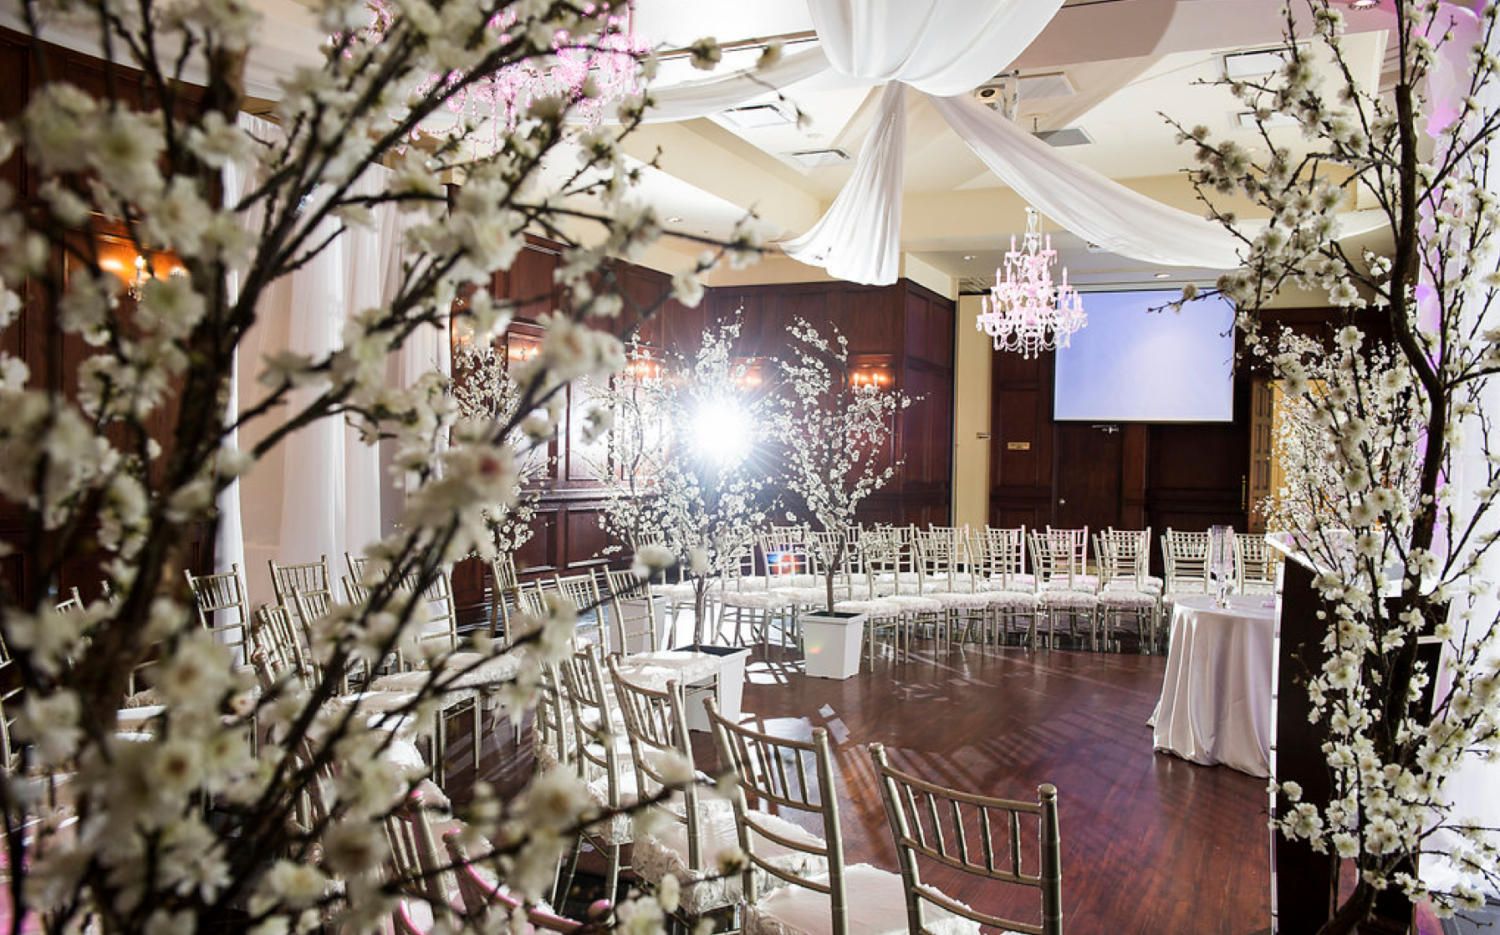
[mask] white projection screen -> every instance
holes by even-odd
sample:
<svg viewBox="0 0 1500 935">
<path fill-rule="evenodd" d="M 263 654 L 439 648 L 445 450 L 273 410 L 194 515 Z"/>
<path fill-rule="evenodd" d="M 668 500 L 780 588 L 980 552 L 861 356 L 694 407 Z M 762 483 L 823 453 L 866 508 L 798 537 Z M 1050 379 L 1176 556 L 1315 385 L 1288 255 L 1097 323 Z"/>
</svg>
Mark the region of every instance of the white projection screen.
<svg viewBox="0 0 1500 935">
<path fill-rule="evenodd" d="M 1148 311 L 1178 299 L 1180 291 L 1089 292 L 1082 296 L 1088 324 L 1072 336 L 1070 346 L 1055 352 L 1054 419 L 1060 421 L 1121 422 L 1229 422 L 1233 420 L 1234 311 L 1231 304 L 1217 297 L 1185 303 L 1180 311 Z"/>
</svg>

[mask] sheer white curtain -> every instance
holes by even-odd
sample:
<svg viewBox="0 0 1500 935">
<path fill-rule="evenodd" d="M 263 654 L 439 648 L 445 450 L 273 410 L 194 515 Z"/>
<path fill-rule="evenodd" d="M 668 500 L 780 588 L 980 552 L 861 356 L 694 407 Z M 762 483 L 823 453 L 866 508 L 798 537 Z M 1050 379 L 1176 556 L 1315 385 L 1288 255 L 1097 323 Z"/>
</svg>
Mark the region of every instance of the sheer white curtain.
<svg viewBox="0 0 1500 935">
<path fill-rule="evenodd" d="M 832 68 L 841 73 L 873 83 L 889 82 L 877 121 L 860 153 L 855 173 L 814 229 L 782 246 L 789 256 L 851 281 L 880 285 L 892 284 L 898 278 L 905 133 L 891 125 L 905 120 L 904 96 L 889 89 L 905 84 L 919 91 L 949 95 L 970 90 L 1003 70 L 1033 40 L 1061 6 L 1061 0 L 992 0 L 982 5 L 969 0 L 912 0 L 903 3 L 871 4 L 848 0 L 808 0 L 816 32 Z"/>
<path fill-rule="evenodd" d="M 1217 224 L 1150 199 L 1056 153 L 1049 146 L 990 109 L 967 97 L 929 97 L 929 101 L 969 146 L 997 176 L 1043 214 L 1074 233 L 1114 253 L 1149 262 L 1167 265 L 1231 268 L 1239 265 L 1236 239 Z"/>
<path fill-rule="evenodd" d="M 250 593 L 256 601 L 272 597 L 267 561 L 302 562 L 328 555 L 336 579 L 346 551 L 357 551 L 382 536 L 387 487 L 379 446 L 364 443 L 341 417 L 327 417 L 293 432 L 219 498 L 220 526 L 216 544 L 216 564 L 225 571 L 233 561 L 244 567 Z M 399 279 L 401 247 L 399 211 L 391 206 L 377 206 L 373 228 L 348 230 L 305 266 L 271 286 L 260 301 L 257 322 L 240 343 L 232 412 L 251 408 L 270 392 L 256 380 L 266 357 L 285 350 L 318 357 L 341 348 L 344 324 L 350 315 L 389 300 Z M 238 446 L 248 450 L 316 398 L 326 387 L 312 385 L 291 390 L 285 403 L 240 429 Z M 396 378 L 409 383 L 407 357 L 428 369 L 447 366 L 447 358 L 433 350 L 447 339 L 424 334 L 395 358 Z M 375 166 L 355 184 L 356 195 L 382 192 L 389 171 Z M 247 192 L 252 181 L 226 172 L 226 193 Z M 253 131 L 266 138 L 278 132 L 274 126 L 257 120 Z M 258 230 L 259 218 L 246 215 L 246 227 Z"/>
</svg>

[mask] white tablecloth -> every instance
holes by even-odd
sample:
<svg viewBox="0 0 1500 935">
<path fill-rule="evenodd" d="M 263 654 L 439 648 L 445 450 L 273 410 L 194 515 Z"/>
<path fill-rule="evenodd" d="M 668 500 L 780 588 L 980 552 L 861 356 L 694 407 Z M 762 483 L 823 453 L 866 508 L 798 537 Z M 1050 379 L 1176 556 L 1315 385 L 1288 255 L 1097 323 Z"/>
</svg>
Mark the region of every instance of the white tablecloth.
<svg viewBox="0 0 1500 935">
<path fill-rule="evenodd" d="M 1264 595 L 1235 596 L 1226 610 L 1215 607 L 1212 595 L 1180 597 L 1173 608 L 1169 651 L 1161 696 L 1153 719 L 1155 747 L 1199 764 L 1223 764 L 1258 777 L 1269 776 L 1274 650 L 1274 608 L 1266 606 L 1270 599 Z"/>
</svg>

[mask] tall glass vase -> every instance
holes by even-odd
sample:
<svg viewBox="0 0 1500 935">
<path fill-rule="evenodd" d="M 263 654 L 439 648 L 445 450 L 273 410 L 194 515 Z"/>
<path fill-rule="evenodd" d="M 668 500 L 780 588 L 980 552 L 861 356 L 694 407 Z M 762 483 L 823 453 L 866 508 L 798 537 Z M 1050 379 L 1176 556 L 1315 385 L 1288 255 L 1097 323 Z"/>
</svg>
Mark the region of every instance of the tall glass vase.
<svg viewBox="0 0 1500 935">
<path fill-rule="evenodd" d="M 1214 591 L 1216 605 L 1221 608 L 1227 608 L 1234 581 L 1234 531 L 1231 525 L 1219 525 L 1210 527 L 1207 573 Z"/>
</svg>

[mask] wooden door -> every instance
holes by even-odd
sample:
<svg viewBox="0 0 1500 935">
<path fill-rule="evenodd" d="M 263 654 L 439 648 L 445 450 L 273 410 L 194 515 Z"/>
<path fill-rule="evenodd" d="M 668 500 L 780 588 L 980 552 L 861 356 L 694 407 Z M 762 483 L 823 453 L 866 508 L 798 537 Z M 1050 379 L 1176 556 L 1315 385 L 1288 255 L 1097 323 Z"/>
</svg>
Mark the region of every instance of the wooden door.
<svg viewBox="0 0 1500 935">
<path fill-rule="evenodd" d="M 1124 434 L 1118 425 L 1098 426 L 1081 423 L 1055 423 L 1052 525 L 1064 528 L 1088 527 L 1092 530 L 1121 524 L 1121 490 Z"/>
<path fill-rule="evenodd" d="M 1259 509 L 1260 504 L 1272 494 L 1274 437 L 1275 395 L 1273 385 L 1265 376 L 1257 376 L 1251 381 L 1250 454 L 1247 475 L 1246 505 L 1250 533 L 1262 533 L 1266 531 L 1266 518 Z"/>
</svg>

